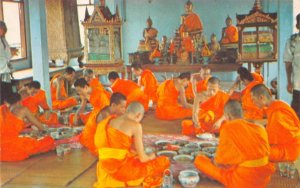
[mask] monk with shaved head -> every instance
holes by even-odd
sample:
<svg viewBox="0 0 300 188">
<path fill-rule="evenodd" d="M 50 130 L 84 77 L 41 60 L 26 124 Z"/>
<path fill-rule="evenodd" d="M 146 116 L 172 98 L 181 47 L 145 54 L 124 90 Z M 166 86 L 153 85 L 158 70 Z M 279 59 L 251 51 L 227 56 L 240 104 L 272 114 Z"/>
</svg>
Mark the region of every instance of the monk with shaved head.
<svg viewBox="0 0 300 188">
<path fill-rule="evenodd" d="M 246 188 L 262 188 L 266 187 L 270 180 L 271 176 L 275 171 L 274 165 L 270 164 L 268 159 L 270 150 L 267 133 L 264 127 L 254 124 L 243 119 L 243 110 L 241 105 L 238 101 L 230 100 L 225 104 L 224 111 L 224 115 L 227 121 L 227 122 L 223 124 L 220 130 L 220 134 L 219 143 L 213 163 L 207 156 L 198 155 L 194 162 L 195 166 L 202 172 L 209 177 L 218 181 L 226 187 L 231 188 L 241 187 Z"/>
<path fill-rule="evenodd" d="M 144 106 L 137 102 L 131 102 L 128 106 L 124 115 L 118 117 L 110 116 L 99 123 L 97 129 L 95 136 L 95 144 L 99 154 L 99 161 L 97 167 L 97 172 L 98 180 L 94 185 L 94 187 L 118 187 L 137 186 L 143 183 L 143 187 L 156 187 L 161 185 L 163 173 L 165 169 L 169 168 L 170 164 L 168 158 L 164 156 L 156 157 L 154 153 L 148 154 L 145 153 L 142 139 L 142 127 L 140 123 L 144 115 Z M 135 151 L 131 150 L 134 144 Z"/>
<path fill-rule="evenodd" d="M 267 118 L 268 120 L 266 128 L 268 134 L 269 142 L 271 147 L 270 160 L 275 162 L 288 161 L 293 161 L 297 160 L 300 154 L 300 122 L 294 110 L 286 103 L 282 101 L 273 99 L 269 90 L 265 85 L 262 84 L 254 86 L 251 91 L 253 102 L 260 108 L 266 107 Z"/>
</svg>

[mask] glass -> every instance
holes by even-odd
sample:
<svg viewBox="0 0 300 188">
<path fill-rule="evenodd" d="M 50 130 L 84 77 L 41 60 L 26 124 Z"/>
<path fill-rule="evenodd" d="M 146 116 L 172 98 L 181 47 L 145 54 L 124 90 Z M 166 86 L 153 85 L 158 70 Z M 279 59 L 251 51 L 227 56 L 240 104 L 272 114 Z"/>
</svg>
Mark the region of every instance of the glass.
<svg viewBox="0 0 300 188">
<path fill-rule="evenodd" d="M 25 20 L 24 8 L 24 4 L 23 1 L 4 1 L 2 2 L 3 10 L 3 15 L 4 21 L 6 24 L 8 31 L 5 37 L 14 53 L 12 59 L 19 59 L 27 57 L 26 42 Z"/>
</svg>

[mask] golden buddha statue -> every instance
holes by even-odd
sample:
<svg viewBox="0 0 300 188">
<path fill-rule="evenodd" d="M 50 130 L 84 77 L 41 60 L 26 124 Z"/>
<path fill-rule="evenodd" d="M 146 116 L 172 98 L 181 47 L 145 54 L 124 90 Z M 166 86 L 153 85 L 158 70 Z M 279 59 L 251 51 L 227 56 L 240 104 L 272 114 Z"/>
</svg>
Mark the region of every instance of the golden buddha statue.
<svg viewBox="0 0 300 188">
<path fill-rule="evenodd" d="M 179 30 L 182 37 L 184 32 L 188 32 L 191 36 L 190 32 L 200 31 L 201 33 L 203 30 L 203 26 L 202 22 L 200 18 L 197 14 L 193 12 L 193 5 L 191 1 L 189 0 L 188 0 L 185 5 L 185 15 L 184 13 L 181 17 L 181 24 Z"/>
<path fill-rule="evenodd" d="M 152 51 L 157 47 L 159 42 L 158 41 L 156 38 L 158 33 L 158 30 L 156 28 L 152 27 L 152 25 L 153 23 L 151 18 L 149 17 L 147 20 L 147 28 L 145 28 L 143 32 L 143 36 L 145 40 L 146 49 L 150 51 Z"/>
<path fill-rule="evenodd" d="M 236 43 L 238 42 L 238 31 L 237 27 L 232 24 L 232 19 L 228 16 L 226 19 L 226 26 L 222 31 L 222 35 L 221 44 Z"/>
</svg>

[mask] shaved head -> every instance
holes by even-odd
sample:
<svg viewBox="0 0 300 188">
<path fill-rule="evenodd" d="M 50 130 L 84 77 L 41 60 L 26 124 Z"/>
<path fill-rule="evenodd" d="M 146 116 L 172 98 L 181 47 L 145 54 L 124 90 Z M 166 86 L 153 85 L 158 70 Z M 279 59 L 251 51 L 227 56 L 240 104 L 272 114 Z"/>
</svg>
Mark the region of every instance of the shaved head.
<svg viewBox="0 0 300 188">
<path fill-rule="evenodd" d="M 230 100 L 225 104 L 224 109 L 224 113 L 230 116 L 231 118 L 236 119 L 243 118 L 243 113 L 242 106 L 240 102 L 236 100 Z"/>
<path fill-rule="evenodd" d="M 257 98 L 261 96 L 263 96 L 267 98 L 268 99 L 272 99 L 272 97 L 269 89 L 263 84 L 259 84 L 255 86 L 251 89 L 252 96 L 257 97 Z"/>
<path fill-rule="evenodd" d="M 208 79 L 208 83 L 213 84 L 220 84 L 220 79 L 216 77 L 212 77 Z"/>
<path fill-rule="evenodd" d="M 126 110 L 126 113 L 135 114 L 139 114 L 137 113 L 144 114 L 144 108 L 142 104 L 138 102 L 133 102 L 129 104 Z"/>
</svg>

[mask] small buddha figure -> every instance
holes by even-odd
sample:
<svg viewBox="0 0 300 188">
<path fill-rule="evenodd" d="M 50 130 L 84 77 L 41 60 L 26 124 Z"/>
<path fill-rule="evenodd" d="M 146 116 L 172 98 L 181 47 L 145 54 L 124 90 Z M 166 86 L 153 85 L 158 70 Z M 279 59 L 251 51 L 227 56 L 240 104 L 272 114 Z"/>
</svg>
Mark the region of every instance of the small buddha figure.
<svg viewBox="0 0 300 188">
<path fill-rule="evenodd" d="M 217 38 L 215 34 L 214 33 L 211 35 L 210 42 L 208 45 L 208 47 L 210 51 L 212 54 L 213 55 L 214 55 L 221 49 L 220 46 L 219 41 L 218 43 Z"/>
<path fill-rule="evenodd" d="M 147 20 L 147 28 L 145 28 L 143 32 L 143 36 L 145 40 L 146 49 L 150 51 L 152 51 L 157 47 L 158 43 L 157 39 L 156 39 L 158 32 L 158 30 L 152 27 L 152 25 L 153 23 L 151 18 L 149 17 Z"/>
<path fill-rule="evenodd" d="M 194 45 L 192 40 L 189 35 L 188 32 L 184 32 L 183 34 L 182 43 L 182 52 L 187 52 L 188 54 L 188 58 L 190 63 L 194 63 L 192 62 L 193 60 L 193 54 L 195 51 Z"/>
<path fill-rule="evenodd" d="M 162 58 L 163 56 L 164 61 L 166 61 L 168 56 L 169 56 L 169 50 L 168 52 L 170 45 L 167 41 L 167 37 L 164 35 L 162 38 L 161 43 L 159 47 L 161 54 Z"/>
<path fill-rule="evenodd" d="M 232 19 L 228 16 L 226 19 L 226 27 L 222 29 L 222 35 L 221 44 L 236 43 L 238 42 L 238 31 L 237 27 L 232 24 Z"/>
<path fill-rule="evenodd" d="M 181 36 L 182 36 L 184 32 L 202 31 L 203 30 L 203 26 L 202 22 L 200 18 L 197 14 L 193 12 L 193 5 L 191 1 L 189 0 L 188 0 L 185 5 L 185 15 L 184 13 L 181 17 L 181 25 L 179 29 L 180 31 Z"/>
</svg>

